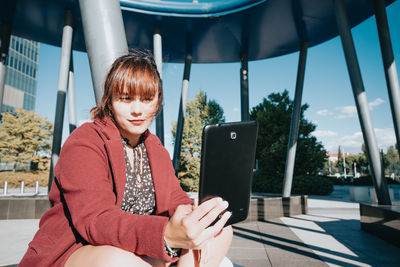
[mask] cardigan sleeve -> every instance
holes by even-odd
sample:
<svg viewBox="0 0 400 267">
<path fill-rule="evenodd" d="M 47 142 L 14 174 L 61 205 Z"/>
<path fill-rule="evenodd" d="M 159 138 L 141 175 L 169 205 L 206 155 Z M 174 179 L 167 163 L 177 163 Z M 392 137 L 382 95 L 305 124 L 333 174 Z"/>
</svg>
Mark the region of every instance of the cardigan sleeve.
<svg viewBox="0 0 400 267">
<path fill-rule="evenodd" d="M 171 183 L 170 197 L 172 205 L 169 208 L 169 216 L 173 215 L 177 207 L 182 204 L 193 204 L 193 200 L 190 199 L 187 194 L 181 187 L 179 181 L 175 175 L 173 167 L 171 162 L 171 166 L 169 171 L 170 175 Z"/>
<path fill-rule="evenodd" d="M 163 240 L 164 229 L 168 221 L 167 217 L 151 215 L 135 215 L 122 211 L 118 205 L 115 192 L 115 187 L 110 169 L 110 165 L 102 139 L 96 131 L 89 127 L 83 127 L 78 131 L 85 131 L 84 134 L 75 133 L 64 145 L 55 172 L 58 185 L 67 207 L 66 212 L 75 230 L 84 240 L 93 245 L 109 245 L 121 248 L 139 254 L 170 261 L 171 259 L 165 251 Z"/>
</svg>

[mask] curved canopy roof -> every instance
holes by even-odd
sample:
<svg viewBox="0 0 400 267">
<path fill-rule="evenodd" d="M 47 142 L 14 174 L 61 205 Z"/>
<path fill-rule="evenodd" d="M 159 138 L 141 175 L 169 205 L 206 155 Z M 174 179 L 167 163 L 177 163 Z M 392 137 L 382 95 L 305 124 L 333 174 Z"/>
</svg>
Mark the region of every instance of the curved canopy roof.
<svg viewBox="0 0 400 267">
<path fill-rule="evenodd" d="M 274 57 L 298 51 L 300 41 L 306 41 L 310 47 L 328 40 L 338 35 L 332 0 L 200 0 L 196 1 L 122 0 L 120 2 L 129 47 L 139 47 L 152 49 L 153 32 L 155 27 L 160 27 L 163 40 L 163 60 L 167 62 L 183 62 L 184 56 L 188 53 L 192 55 L 194 63 L 228 62 L 239 62 L 241 54 L 246 53 L 249 60 L 256 60 Z M 75 27 L 73 49 L 81 51 L 86 51 L 84 40 L 78 0 L 10 0 L 2 2 L 0 12 L 0 23 L 7 24 L 12 23 L 12 34 L 22 37 L 53 45 L 60 46 L 61 42 L 64 12 L 67 8 L 71 9 L 75 16 L 74 23 Z M 374 14 L 371 0 L 345 0 L 351 27 L 355 26 Z M 387 6 L 395 0 L 385 0 Z"/>
</svg>

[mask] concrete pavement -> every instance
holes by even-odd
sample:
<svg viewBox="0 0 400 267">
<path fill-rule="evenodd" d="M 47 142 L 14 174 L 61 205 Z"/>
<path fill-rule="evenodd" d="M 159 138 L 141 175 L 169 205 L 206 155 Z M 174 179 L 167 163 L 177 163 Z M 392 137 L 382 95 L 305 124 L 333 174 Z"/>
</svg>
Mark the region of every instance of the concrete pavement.
<svg viewBox="0 0 400 267">
<path fill-rule="evenodd" d="M 376 237 L 361 231 L 360 227 L 358 203 L 350 201 L 348 190 L 344 187 L 335 187 L 335 191 L 329 196 L 310 196 L 308 200 L 309 213 L 305 215 L 286 217 L 265 221 L 238 224 L 234 225 L 234 238 L 228 256 L 236 267 L 281 266 L 400 266 L 400 249 Z M 39 220 L 0 220 L 0 267 L 18 263 L 24 253 L 38 226 Z M 399 199 L 398 193 L 395 197 Z"/>
</svg>

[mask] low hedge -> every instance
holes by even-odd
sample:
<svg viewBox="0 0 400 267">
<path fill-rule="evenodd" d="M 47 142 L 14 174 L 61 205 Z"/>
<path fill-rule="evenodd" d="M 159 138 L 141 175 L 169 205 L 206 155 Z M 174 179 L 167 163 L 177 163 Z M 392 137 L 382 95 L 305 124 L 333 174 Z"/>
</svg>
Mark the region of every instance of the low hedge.
<svg viewBox="0 0 400 267">
<path fill-rule="evenodd" d="M 39 181 L 40 187 L 48 187 L 49 172 L 39 171 L 18 171 L 14 172 L 10 171 L 0 171 L 0 187 L 2 190 L 4 186 L 4 182 L 7 181 L 8 183 L 8 188 L 19 188 L 21 185 L 21 181 L 24 181 L 25 185 L 25 187 L 35 187 L 36 181 Z"/>
<path fill-rule="evenodd" d="M 328 195 L 332 193 L 333 189 L 333 182 L 326 177 L 322 176 L 315 176 L 304 175 L 300 176 L 295 176 L 293 179 L 291 194 L 314 195 Z M 253 180 L 253 192 L 264 193 L 282 193 L 283 183 L 283 178 L 270 177 L 261 171 L 257 171 L 254 175 Z"/>
<path fill-rule="evenodd" d="M 335 185 L 349 185 L 368 186 L 373 186 L 373 183 L 372 176 L 368 175 L 366 176 L 362 176 L 358 178 L 354 178 L 352 183 L 350 178 L 344 179 L 335 177 L 331 177 L 325 176 Z M 386 177 L 386 180 L 387 184 L 399 184 L 399 183 L 391 178 Z"/>
</svg>

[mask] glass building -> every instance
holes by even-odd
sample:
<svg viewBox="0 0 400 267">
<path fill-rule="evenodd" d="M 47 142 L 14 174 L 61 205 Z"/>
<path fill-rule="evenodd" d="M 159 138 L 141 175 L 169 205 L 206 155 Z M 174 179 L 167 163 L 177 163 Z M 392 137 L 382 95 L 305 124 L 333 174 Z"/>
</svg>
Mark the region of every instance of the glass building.
<svg viewBox="0 0 400 267">
<path fill-rule="evenodd" d="M 29 111 L 35 109 L 37 78 L 37 74 L 39 59 L 39 43 L 29 40 L 14 36 L 11 35 L 9 51 L 6 63 L 7 67 L 4 92 L 2 109 L 1 112 L 7 112 L 5 111 L 13 112 L 18 108 L 22 108 Z"/>
</svg>

